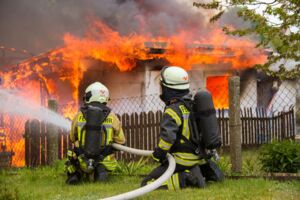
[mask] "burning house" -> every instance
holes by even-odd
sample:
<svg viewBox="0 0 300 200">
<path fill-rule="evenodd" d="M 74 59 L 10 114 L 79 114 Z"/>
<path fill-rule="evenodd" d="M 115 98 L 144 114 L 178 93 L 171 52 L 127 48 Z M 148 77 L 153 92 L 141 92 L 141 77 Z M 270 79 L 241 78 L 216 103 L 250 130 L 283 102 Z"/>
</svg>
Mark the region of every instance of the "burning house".
<svg viewBox="0 0 300 200">
<path fill-rule="evenodd" d="M 5 81 L 14 79 L 17 88 L 21 86 L 27 90 L 31 91 L 30 95 L 24 93 L 18 94 L 30 99 L 35 104 L 45 106 L 48 99 L 55 98 L 58 100 L 61 113 L 70 118 L 77 112 L 85 89 L 91 82 L 99 81 L 105 84 L 110 90 L 111 101 L 110 105 L 117 114 L 138 112 L 136 113 L 144 112 L 162 110 L 163 104 L 159 98 L 160 87 L 159 82 L 160 72 L 163 66 L 173 64 L 163 56 L 168 53 L 168 48 L 162 48 L 162 43 L 144 43 L 149 58 L 143 59 L 135 60 L 134 67 L 129 70 L 122 71 L 116 63 L 112 63 L 97 59 L 88 56 L 73 60 L 69 60 L 65 58 L 64 48 L 54 50 L 29 59 L 15 66 L 11 67 L 7 74 L 3 73 L 3 83 L 2 87 L 8 88 Z M 228 108 L 228 77 L 231 75 L 239 75 L 241 78 L 241 106 L 254 108 L 259 107 L 267 108 L 270 113 L 286 109 L 290 106 L 295 104 L 295 97 L 296 93 L 293 81 L 280 81 L 250 67 L 248 63 L 245 67 L 234 67 L 234 62 L 238 61 L 241 57 L 244 59 L 252 59 L 266 55 L 260 51 L 242 54 L 236 57 L 235 53 L 236 49 L 203 44 L 192 48 L 187 49 L 187 51 L 192 51 L 192 56 L 200 56 L 200 59 L 195 61 L 188 69 L 192 91 L 202 88 L 206 88 L 211 91 L 214 99 L 214 103 L 217 108 Z M 17 134 L 14 125 L 15 121 L 12 117 L 1 113 L 6 120 L 3 121 L 3 127 L 6 127 L 8 135 Z M 20 144 L 24 142 L 21 134 L 14 142 Z M 208 58 L 213 57 L 213 60 L 201 60 L 202 56 Z M 28 75 L 24 78 L 20 72 L 24 73 L 29 70 Z M 286 103 L 281 100 L 283 96 L 289 99 Z M 20 155 L 24 150 L 17 150 L 16 154 Z M 12 150 L 12 142 L 8 147 L 6 150 Z M 242 48 L 238 51 L 248 51 Z M 25 118 L 21 124 L 24 124 Z"/>
<path fill-rule="evenodd" d="M 233 48 L 203 44 L 193 45 L 186 45 L 184 53 L 186 57 L 180 58 L 180 52 L 174 52 L 166 47 L 168 43 L 160 42 L 145 42 L 141 48 L 142 55 L 139 59 L 135 54 L 130 57 L 122 58 L 123 55 L 113 62 L 109 62 L 109 58 L 104 56 L 103 59 L 87 55 L 83 56 L 73 57 L 78 46 L 72 47 L 75 49 L 60 48 L 29 59 L 10 69 L 15 73 L 3 75 L 4 79 L 15 78 L 14 83 L 18 84 L 26 82 L 26 84 L 22 86 L 35 91 L 31 97 L 35 102 L 45 106 L 47 99 L 53 98 L 58 100 L 61 108 L 61 112 L 67 117 L 72 118 L 72 116 L 77 110 L 85 89 L 91 82 L 99 81 L 105 84 L 110 90 L 110 95 L 112 100 L 112 106 L 117 108 L 118 113 L 150 111 L 161 110 L 163 105 L 158 103 L 156 108 L 152 107 L 146 104 L 153 104 L 153 101 L 160 101 L 158 96 L 160 91 L 159 78 L 161 69 L 164 65 L 173 65 L 172 58 L 183 65 L 181 66 L 187 68 L 190 76 L 191 90 L 194 91 L 200 88 L 207 88 L 213 95 L 216 108 L 228 108 L 228 77 L 231 75 L 239 75 L 241 78 L 241 107 L 261 107 L 268 108 L 271 112 L 280 111 L 287 107 L 295 104 L 295 87 L 293 81 L 286 81 L 282 82 L 275 78 L 269 77 L 263 73 L 252 68 L 255 63 L 263 61 L 267 55 L 266 52 L 255 50 L 250 50 L 244 47 Z M 29 69 L 31 71 L 25 78 L 20 75 L 20 71 Z M 289 97 L 290 101 L 285 104 L 280 99 L 283 95 Z M 120 104 L 127 104 L 132 110 L 122 110 Z M 138 101 L 132 101 L 132 98 L 139 99 Z M 72 59 L 68 60 L 67 56 L 72 57 Z M 98 51 L 102 51 L 101 47 Z"/>
<path fill-rule="evenodd" d="M 74 30 L 81 30 L 89 24 L 85 36 L 79 37 L 76 31 L 63 31 L 58 37 L 63 37 L 64 45 L 59 44 L 60 48 L 54 49 L 51 45 L 52 50 L 36 56 L 27 55 L 18 60 L 18 65 L 11 61 L 0 63 L 1 90 L 8 90 L 25 99 L 31 101 L 33 105 L 47 106 L 47 99 L 57 99 L 60 113 L 71 119 L 78 110 L 86 86 L 95 80 L 103 83 L 109 88 L 111 97 L 110 105 L 118 114 L 136 112 L 161 110 L 163 105 L 158 96 L 159 92 L 159 76 L 161 68 L 166 65 L 174 65 L 181 66 L 187 70 L 191 78 L 191 89 L 195 90 L 201 87 L 205 87 L 212 92 L 215 106 L 219 108 L 228 108 L 228 77 L 233 74 L 241 76 L 241 107 L 266 107 L 272 112 L 282 110 L 295 103 L 295 88 L 292 81 L 279 81 L 253 69 L 253 65 L 264 63 L 267 57 L 265 52 L 256 48 L 252 40 L 227 36 L 222 30 L 220 25 L 207 25 L 207 15 L 184 1 L 168 1 L 168 6 L 162 6 L 159 1 L 93 1 L 88 4 L 77 2 L 80 8 L 89 5 L 91 10 L 95 9 L 98 16 L 94 18 L 89 18 L 89 23 L 83 20 L 86 16 L 70 9 L 61 13 L 70 15 L 75 25 Z M 30 116 L 16 120 L 16 116 L 11 116 L 0 110 L 3 117 L 3 126 L 7 129 L 5 133 L 8 140 L 6 145 L 8 150 L 14 149 L 13 165 L 20 166 L 24 165 L 24 161 L 18 162 L 15 157 L 24 155 L 24 140 L 23 136 L 25 120 Z M 63 7 L 58 4 L 51 7 L 45 7 L 43 14 L 47 14 L 44 28 L 47 33 L 41 37 L 35 37 L 35 28 L 28 28 L 30 32 L 27 37 L 34 41 L 38 38 L 43 42 L 41 38 L 50 38 L 57 35 L 61 27 L 67 27 L 69 22 L 58 27 L 48 21 L 49 16 L 62 16 L 46 13 L 50 9 L 54 14 Z M 282 96 L 291 98 L 285 103 L 281 102 Z M 35 5 L 36 1 L 24 1 L 24 5 L 31 2 Z M 58 22 L 64 22 L 60 18 L 53 21 Z M 30 12 L 34 6 L 27 6 Z M 25 42 L 23 37 L 20 42 Z M 16 20 L 24 19 L 20 17 Z M 30 21 L 30 25 L 35 24 Z"/>
</svg>

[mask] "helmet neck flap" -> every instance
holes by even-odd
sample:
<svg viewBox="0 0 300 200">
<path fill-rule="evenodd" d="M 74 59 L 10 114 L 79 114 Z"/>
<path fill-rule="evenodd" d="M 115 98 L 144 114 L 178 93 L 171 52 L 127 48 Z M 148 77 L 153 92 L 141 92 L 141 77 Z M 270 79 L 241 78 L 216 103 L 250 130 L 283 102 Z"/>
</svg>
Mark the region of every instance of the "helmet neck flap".
<svg viewBox="0 0 300 200">
<path fill-rule="evenodd" d="M 167 105 L 169 105 L 171 100 L 178 98 L 181 98 L 189 93 L 189 89 L 183 90 L 178 90 L 166 87 L 165 85 L 161 84 L 162 92 L 161 96 L 160 94 L 160 99 Z"/>
</svg>

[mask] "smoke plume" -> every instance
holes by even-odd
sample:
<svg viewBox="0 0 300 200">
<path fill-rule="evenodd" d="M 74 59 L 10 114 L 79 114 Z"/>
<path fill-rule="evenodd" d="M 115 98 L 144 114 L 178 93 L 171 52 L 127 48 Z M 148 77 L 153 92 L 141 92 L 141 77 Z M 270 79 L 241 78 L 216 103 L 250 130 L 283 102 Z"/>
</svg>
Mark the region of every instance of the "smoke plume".
<svg viewBox="0 0 300 200">
<path fill-rule="evenodd" d="M 77 36 L 83 36 L 91 19 L 99 19 L 121 34 L 125 35 L 132 34 L 146 34 L 152 36 L 166 36 L 171 35 L 181 30 L 187 29 L 193 32 L 197 36 L 201 35 L 205 36 L 210 27 L 207 24 L 208 16 L 207 12 L 192 6 L 193 1 L 181 0 L 104 0 L 63 0 L 0 0 L 0 44 L 5 46 L 28 50 L 35 54 L 41 53 L 63 45 L 63 35 L 67 32 Z"/>
</svg>

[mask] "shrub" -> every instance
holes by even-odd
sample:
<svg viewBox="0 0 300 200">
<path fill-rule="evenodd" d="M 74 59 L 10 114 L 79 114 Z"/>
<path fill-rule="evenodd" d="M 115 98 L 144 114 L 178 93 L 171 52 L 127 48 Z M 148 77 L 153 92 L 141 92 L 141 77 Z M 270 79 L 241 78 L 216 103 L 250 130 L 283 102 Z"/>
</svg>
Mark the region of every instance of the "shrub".
<svg viewBox="0 0 300 200">
<path fill-rule="evenodd" d="M 145 159 L 142 157 L 141 157 L 138 162 L 130 161 L 129 163 L 124 161 L 118 161 L 117 167 L 115 171 L 113 172 L 115 173 L 123 175 L 137 175 L 140 170 L 145 166 L 148 161 L 148 157 L 147 159 Z"/>
<path fill-rule="evenodd" d="M 256 176 L 261 174 L 261 166 L 258 159 L 256 155 L 252 156 L 251 155 L 243 157 L 242 174 L 247 176 L 251 176 L 256 175 Z"/>
<path fill-rule="evenodd" d="M 230 175 L 231 173 L 231 166 L 230 161 L 228 157 L 226 158 L 223 156 L 221 156 L 219 160 L 216 161 L 217 164 L 220 169 L 224 174 L 225 175 Z"/>
<path fill-rule="evenodd" d="M 293 141 L 285 141 L 281 142 L 271 142 L 273 143 L 263 145 L 260 152 L 259 159 L 262 165 L 262 169 L 267 172 L 282 172 L 297 173 L 300 169 L 300 144 Z"/>
</svg>

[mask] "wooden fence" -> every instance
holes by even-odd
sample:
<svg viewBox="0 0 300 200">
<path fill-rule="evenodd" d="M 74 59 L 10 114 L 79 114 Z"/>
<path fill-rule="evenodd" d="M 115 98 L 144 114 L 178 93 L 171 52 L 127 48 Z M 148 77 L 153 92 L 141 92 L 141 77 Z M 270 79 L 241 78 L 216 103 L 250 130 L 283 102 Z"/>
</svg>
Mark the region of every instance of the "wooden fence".
<svg viewBox="0 0 300 200">
<path fill-rule="evenodd" d="M 38 121 L 39 120 L 30 120 L 25 123 L 25 132 L 24 136 L 25 140 L 25 165 L 31 167 L 48 164 L 47 155 L 47 135 L 48 127 L 46 123 Z M 72 147 L 71 142 L 70 142 L 68 133 L 64 132 L 60 128 L 59 132 L 58 145 L 59 143 L 58 154 L 59 159 L 63 159 L 67 153 L 67 149 L 68 149 Z"/>
<path fill-rule="evenodd" d="M 250 146 L 255 146 L 270 142 L 270 141 L 275 140 L 280 141 L 284 139 L 295 139 L 295 118 L 294 109 L 292 106 L 288 111 L 284 112 L 280 112 L 276 114 L 268 115 L 267 111 L 263 108 L 259 109 L 245 108 L 241 110 L 242 132 L 242 145 L 245 147 Z M 230 142 L 229 131 L 229 119 L 226 115 L 227 110 L 217 110 L 219 127 L 222 141 L 222 146 L 225 147 L 229 146 Z"/>
<path fill-rule="evenodd" d="M 249 108 L 241 110 L 242 130 L 242 146 L 257 146 L 271 141 L 272 140 L 295 139 L 295 128 L 294 109 L 292 108 L 288 111 L 275 114 L 268 116 L 266 110 L 262 109 L 255 109 L 257 110 Z M 122 123 L 126 139 L 126 146 L 141 149 L 152 150 L 157 146 L 159 138 L 159 126 L 163 112 L 159 111 L 158 112 L 140 113 L 141 114 L 134 113 L 130 115 L 124 113 L 122 116 L 118 116 Z M 27 166 L 47 165 L 47 125 L 44 123 L 37 120 L 31 120 L 26 123 L 25 128 L 25 160 Z M 228 111 L 223 109 L 224 110 L 217 110 L 218 121 L 223 147 L 228 147 L 230 143 L 229 138 L 229 126 Z M 60 129 L 59 146 L 59 158 L 63 158 L 66 154 L 67 149 L 72 147 L 68 137 L 68 133 L 63 133 Z M 116 156 L 120 159 L 130 160 L 137 159 L 136 155 L 118 152 Z"/>
</svg>

